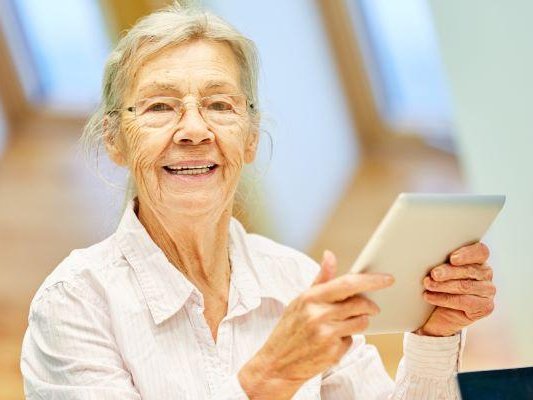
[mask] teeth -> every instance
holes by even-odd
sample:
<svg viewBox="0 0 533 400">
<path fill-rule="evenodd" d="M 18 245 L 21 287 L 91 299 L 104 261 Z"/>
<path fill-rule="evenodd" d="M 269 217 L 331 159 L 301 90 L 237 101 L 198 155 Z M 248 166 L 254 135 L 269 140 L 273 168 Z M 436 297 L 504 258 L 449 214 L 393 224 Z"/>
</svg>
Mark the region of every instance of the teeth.
<svg viewBox="0 0 533 400">
<path fill-rule="evenodd" d="M 206 167 L 204 168 L 197 168 L 186 170 L 179 170 L 175 173 L 178 175 L 196 175 L 208 173 L 210 170 L 210 169 Z"/>
<path fill-rule="evenodd" d="M 175 171 L 188 170 L 204 169 L 208 168 L 213 167 L 216 165 L 214 164 L 206 164 L 208 165 L 196 166 L 183 166 L 177 167 L 171 166 L 167 166 L 167 168 Z"/>
<path fill-rule="evenodd" d="M 170 172 L 175 175 L 196 175 L 205 174 L 211 171 L 210 170 L 210 169 L 206 167 L 202 168 L 182 169 L 177 170 L 169 168 Z"/>
</svg>

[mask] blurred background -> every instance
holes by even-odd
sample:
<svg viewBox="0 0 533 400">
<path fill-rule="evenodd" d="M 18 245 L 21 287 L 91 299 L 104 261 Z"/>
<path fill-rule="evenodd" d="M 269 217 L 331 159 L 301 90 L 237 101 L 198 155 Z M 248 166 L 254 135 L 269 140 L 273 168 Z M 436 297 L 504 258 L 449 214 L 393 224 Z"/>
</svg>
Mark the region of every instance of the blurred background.
<svg viewBox="0 0 533 400">
<path fill-rule="evenodd" d="M 464 370 L 504 368 L 533 365 L 533 265 L 531 259 L 533 216 L 533 37 L 533 3 L 529 0 L 488 1 L 484 0 L 293 0 L 289 1 L 203 0 L 203 4 L 225 18 L 257 43 L 261 58 L 260 98 L 264 114 L 261 158 L 246 174 L 243 200 L 238 211 L 248 228 L 306 252 L 318 260 L 325 247 L 337 253 L 343 271 L 349 268 L 398 192 L 445 192 L 506 193 L 507 204 L 485 240 L 490 246 L 498 291 L 495 313 L 469 329 L 463 365 Z M 41 282 L 72 249 L 89 246 L 115 231 L 124 195 L 124 174 L 102 156 L 98 166 L 87 164 L 76 145 L 85 121 L 98 102 L 103 65 L 118 36 L 140 17 L 170 2 L 162 0 L 0 0 L 0 399 L 23 399 L 22 384 L 18 364 L 30 300 Z M 385 335 L 367 338 L 377 346 L 392 377 L 401 354 L 401 335 Z M 274 140 L 271 154 L 268 134 Z"/>
</svg>

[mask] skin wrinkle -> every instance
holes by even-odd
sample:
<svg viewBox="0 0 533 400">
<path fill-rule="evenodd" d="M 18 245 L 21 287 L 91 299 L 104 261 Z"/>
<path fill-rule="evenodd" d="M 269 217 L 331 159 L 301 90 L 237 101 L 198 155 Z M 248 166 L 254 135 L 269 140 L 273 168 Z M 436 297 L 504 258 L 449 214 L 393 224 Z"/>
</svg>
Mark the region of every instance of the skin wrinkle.
<svg viewBox="0 0 533 400">
<path fill-rule="evenodd" d="M 147 65 L 153 66 L 153 60 L 157 59 L 164 62 L 172 63 L 172 52 L 168 49 L 164 49 L 155 55 L 144 60 L 134 73 L 133 88 L 133 92 L 141 93 L 140 88 L 148 87 L 152 84 L 158 84 L 158 81 L 166 83 L 168 87 L 177 86 L 181 84 L 188 84 L 187 93 L 191 93 L 195 88 L 191 87 L 192 82 L 191 77 L 186 75 L 180 76 L 180 81 L 178 85 L 174 82 L 172 69 L 160 68 L 160 73 L 155 75 L 150 71 L 153 79 L 148 79 L 147 82 L 143 82 L 143 75 L 147 69 Z M 205 73 L 202 78 L 208 85 L 213 81 L 225 81 L 219 77 L 223 77 L 228 71 L 224 56 L 219 55 L 215 55 L 209 71 L 205 71 L 205 67 L 204 60 L 200 59 L 196 60 L 191 60 L 189 74 L 193 74 L 204 69 Z M 186 42 L 178 47 L 189 47 L 189 50 L 184 51 L 184 56 L 191 52 L 191 44 L 202 42 L 216 45 L 220 45 L 220 43 L 203 40 L 195 40 Z M 239 74 L 239 76 L 232 86 L 240 89 L 240 69 L 237 64 L 234 55 L 233 57 L 234 70 L 233 72 Z M 224 45 L 230 52 L 229 45 Z M 174 49 L 171 46 L 170 50 Z"/>
<path fill-rule="evenodd" d="M 189 105 L 177 124 L 172 129 L 158 130 L 139 127 L 133 113 L 124 112 L 119 137 L 115 142 L 119 147 L 114 149 L 111 142 L 110 154 L 120 153 L 137 186 L 139 206 L 138 217 L 154 241 L 163 251 L 171 263 L 191 281 L 203 295 L 205 308 L 204 314 L 215 339 L 218 325 L 226 313 L 231 269 L 229 261 L 227 234 L 237 187 L 244 164 L 252 162 L 255 156 L 258 133 L 247 112 L 236 125 L 212 127 L 207 124 L 196 107 Z M 240 69 L 231 48 L 227 44 L 201 40 L 197 40 L 167 48 L 144 62 L 136 72 L 136 78 L 123 100 L 126 106 L 133 105 L 140 97 L 140 91 L 154 95 L 162 95 L 158 90 L 186 88 L 186 92 L 176 92 L 186 99 L 203 97 L 207 90 L 211 93 L 225 92 L 229 88 L 240 88 Z M 208 181 L 191 183 L 179 181 L 164 171 L 163 166 L 190 159 L 197 160 L 211 159 L 219 165 Z"/>
<path fill-rule="evenodd" d="M 190 87 L 188 90 L 184 90 L 179 86 L 166 82 L 160 82 L 156 80 L 139 89 L 139 99 L 149 97 L 153 93 L 160 95 L 170 94 L 171 95 L 180 98 L 185 94 L 190 92 Z M 213 92 L 223 91 L 229 93 L 238 93 L 239 89 L 233 85 L 230 85 L 224 82 L 214 80 L 206 83 L 200 91 L 202 97 L 210 94 Z"/>
</svg>

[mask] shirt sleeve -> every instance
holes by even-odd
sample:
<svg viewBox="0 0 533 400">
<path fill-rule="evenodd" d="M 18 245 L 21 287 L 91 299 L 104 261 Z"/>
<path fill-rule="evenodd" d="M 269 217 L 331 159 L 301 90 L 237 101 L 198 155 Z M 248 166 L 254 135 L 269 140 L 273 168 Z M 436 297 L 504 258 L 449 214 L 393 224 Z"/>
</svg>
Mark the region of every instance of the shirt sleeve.
<svg viewBox="0 0 533 400">
<path fill-rule="evenodd" d="M 363 335 L 354 336 L 354 344 L 349 352 L 338 365 L 328 370 L 323 376 L 321 391 L 322 398 L 328 400 L 358 399 L 363 400 L 413 400 L 418 399 L 431 400 L 435 399 L 444 400 L 455 400 L 459 398 L 455 378 L 459 360 L 461 335 L 456 335 L 452 337 L 427 337 L 406 333 L 404 337 L 404 356 L 399 365 L 395 384 L 385 370 L 376 348 L 365 343 Z"/>
<path fill-rule="evenodd" d="M 98 304 L 98 296 L 91 295 L 90 289 L 59 282 L 43 291 L 32 303 L 29 319 L 29 325 L 25 335 L 22 348 L 21 365 L 26 399 L 85 400 L 141 400 L 140 396 L 133 384 L 131 375 L 125 366 L 117 348 L 111 329 L 111 323 L 104 304 Z"/>
</svg>

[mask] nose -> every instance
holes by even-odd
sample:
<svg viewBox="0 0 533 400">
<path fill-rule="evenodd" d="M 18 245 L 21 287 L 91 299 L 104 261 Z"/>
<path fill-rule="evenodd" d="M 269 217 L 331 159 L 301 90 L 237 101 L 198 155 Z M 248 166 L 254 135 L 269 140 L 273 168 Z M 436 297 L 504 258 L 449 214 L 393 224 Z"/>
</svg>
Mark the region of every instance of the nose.
<svg viewBox="0 0 533 400">
<path fill-rule="evenodd" d="M 214 140 L 214 135 L 211 131 L 200 113 L 198 107 L 194 104 L 190 105 L 184 105 L 181 118 L 173 137 L 173 141 L 177 144 L 194 145 L 212 143 Z"/>
</svg>

